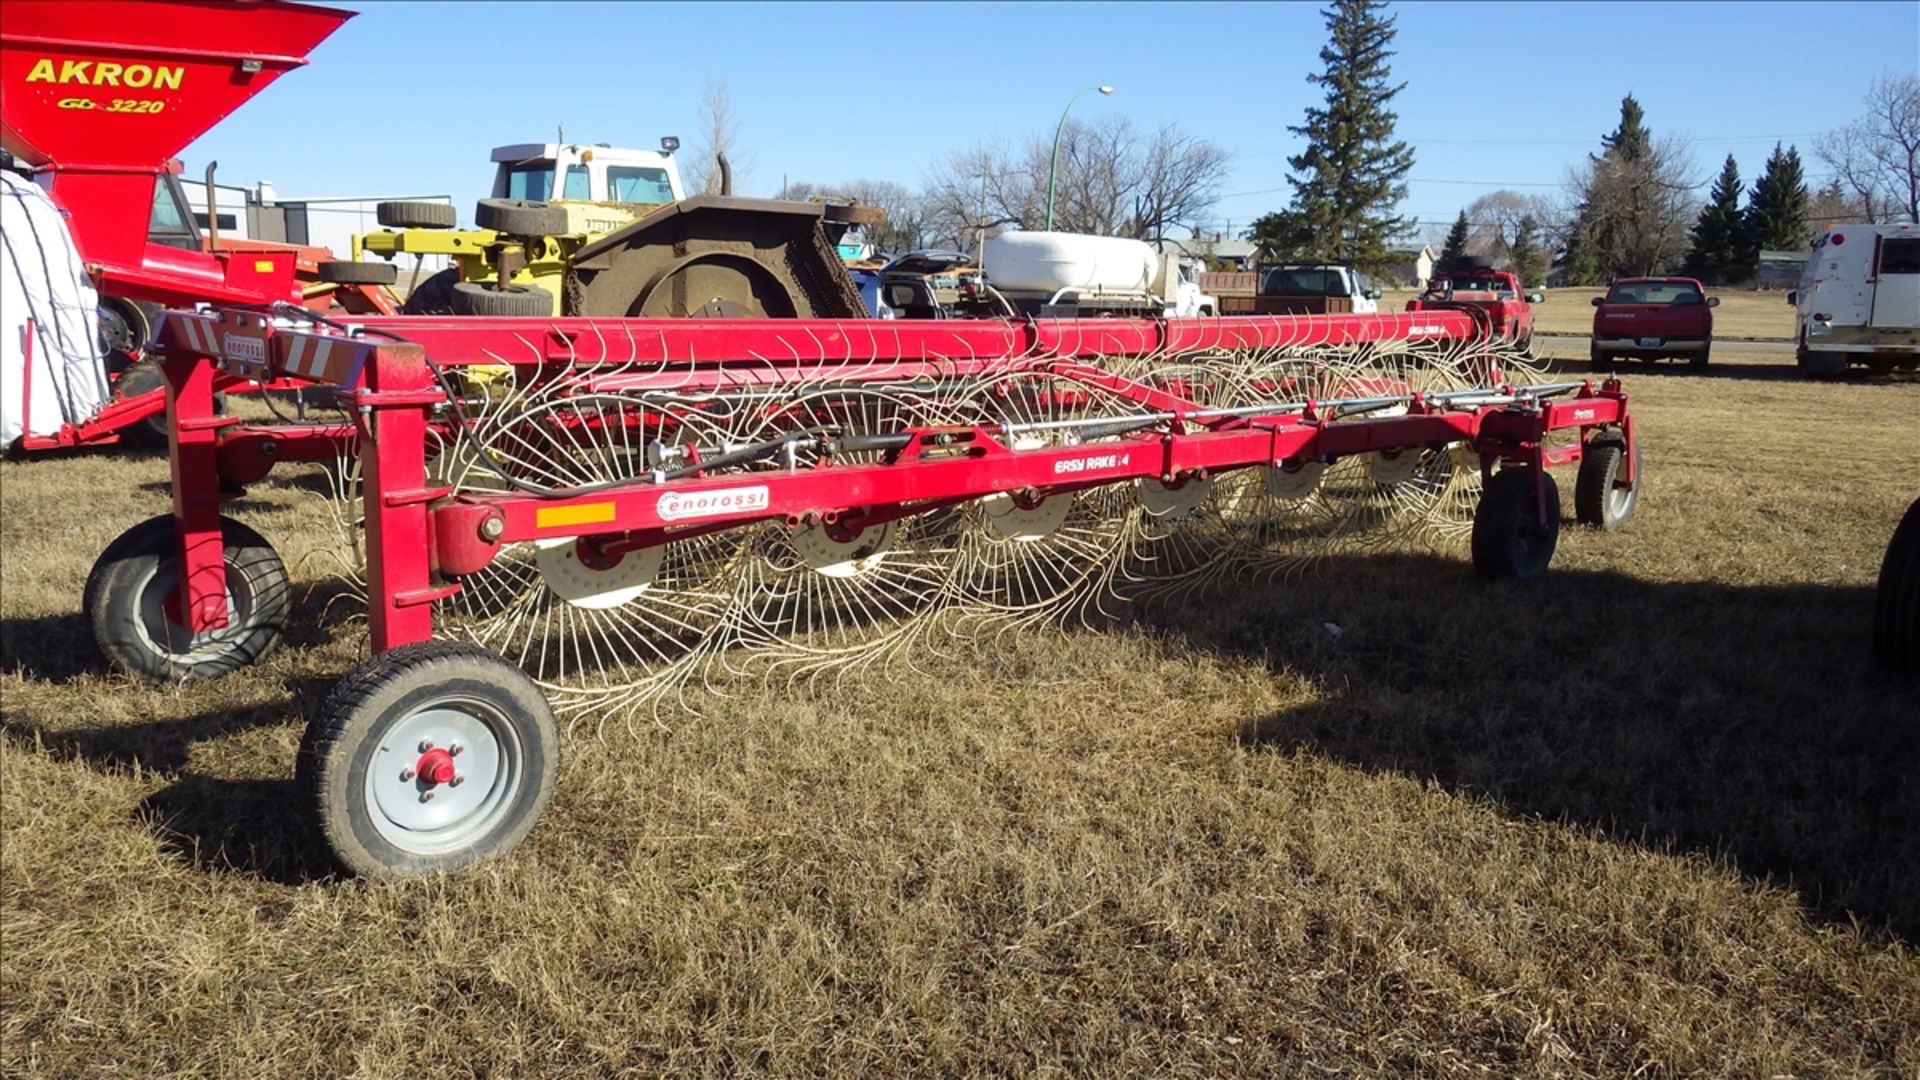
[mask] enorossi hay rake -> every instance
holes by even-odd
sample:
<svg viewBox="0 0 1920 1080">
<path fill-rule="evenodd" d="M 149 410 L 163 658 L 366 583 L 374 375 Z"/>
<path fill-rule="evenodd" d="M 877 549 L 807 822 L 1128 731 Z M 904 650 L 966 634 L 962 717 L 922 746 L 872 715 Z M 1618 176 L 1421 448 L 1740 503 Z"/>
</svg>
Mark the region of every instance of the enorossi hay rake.
<svg viewBox="0 0 1920 1080">
<path fill-rule="evenodd" d="M 266 539 L 221 514 L 221 504 L 283 462 L 355 462 L 372 656 L 344 677 L 308 724 L 296 772 L 329 847 L 348 870 L 386 878 L 457 868 L 512 848 L 531 828 L 555 784 L 560 718 L 599 725 L 680 707 L 689 683 L 720 671 L 786 679 L 910 662 L 937 634 L 960 640 L 1133 598 L 1286 572 L 1330 551 L 1467 535 L 1481 576 L 1525 579 L 1545 570 L 1558 538 L 1559 498 L 1550 467 L 1578 463 L 1576 518 L 1602 528 L 1624 524 L 1636 503 L 1638 463 L 1627 399 L 1617 382 L 1543 382 L 1523 357 L 1501 353 L 1469 312 L 1167 320 L 694 320 L 369 317 L 344 325 L 289 307 L 168 312 L 156 336 L 171 389 L 174 512 L 131 529 L 103 552 L 86 587 L 86 609 L 102 650 L 118 666 L 154 679 L 215 676 L 258 660 L 276 645 L 291 608 L 288 573 Z M 346 422 L 250 426 L 213 414 L 215 373 L 337 385 Z"/>
</svg>

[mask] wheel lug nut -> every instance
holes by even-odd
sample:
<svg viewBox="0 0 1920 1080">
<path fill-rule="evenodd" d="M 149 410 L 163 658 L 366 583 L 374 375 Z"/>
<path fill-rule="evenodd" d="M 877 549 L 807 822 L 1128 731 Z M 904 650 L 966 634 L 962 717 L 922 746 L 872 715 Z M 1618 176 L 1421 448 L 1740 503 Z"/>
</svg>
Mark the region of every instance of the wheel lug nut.
<svg viewBox="0 0 1920 1080">
<path fill-rule="evenodd" d="M 449 755 L 457 756 L 463 752 L 464 748 L 463 744 L 456 741 L 450 744 L 448 748 Z"/>
<path fill-rule="evenodd" d="M 420 753 L 426 753 L 434 748 L 434 743 L 429 739 L 423 739 L 419 744 L 418 748 Z"/>
<path fill-rule="evenodd" d="M 449 782 L 449 786 L 456 787 L 461 785 L 464 781 L 464 774 L 456 773 Z"/>
<path fill-rule="evenodd" d="M 415 778 L 416 774 L 413 769 L 409 768 L 403 770 L 400 775 L 401 782 L 410 782 Z"/>
<path fill-rule="evenodd" d="M 424 791 L 419 795 L 420 802 L 425 803 L 431 801 L 434 797 L 435 793 L 431 790 Z"/>
</svg>

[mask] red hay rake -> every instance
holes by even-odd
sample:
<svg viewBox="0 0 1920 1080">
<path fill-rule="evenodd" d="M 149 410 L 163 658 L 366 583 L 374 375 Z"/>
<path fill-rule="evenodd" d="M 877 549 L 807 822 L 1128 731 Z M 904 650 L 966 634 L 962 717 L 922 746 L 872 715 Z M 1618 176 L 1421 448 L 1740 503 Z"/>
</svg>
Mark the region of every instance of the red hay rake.
<svg viewBox="0 0 1920 1080">
<path fill-rule="evenodd" d="M 354 872 L 388 877 L 456 868 L 511 848 L 532 826 L 554 784 L 559 716 L 601 721 L 659 709 L 714 669 L 789 678 L 908 661 L 929 635 L 1021 625 L 1106 602 L 1281 573 L 1328 551 L 1397 539 L 1470 536 L 1474 567 L 1486 578 L 1528 578 L 1545 570 L 1557 540 L 1560 501 L 1549 468 L 1578 462 L 1577 518 L 1603 528 L 1624 523 L 1637 501 L 1637 451 L 1619 383 L 1550 382 L 1491 345 L 1468 312 L 1197 320 L 823 321 L 368 318 L 341 325 L 289 307 L 169 312 L 156 336 L 170 384 L 174 512 L 131 529 L 101 555 L 85 598 L 103 652 L 119 666 L 158 680 L 218 675 L 257 660 L 276 644 L 290 607 L 288 575 L 268 541 L 220 513 L 222 503 L 284 462 L 356 462 L 372 657 L 345 676 L 308 727 L 297 771 L 336 857 Z M 212 385 L 219 374 L 338 385 L 346 422 L 255 426 L 214 415 Z"/>
</svg>

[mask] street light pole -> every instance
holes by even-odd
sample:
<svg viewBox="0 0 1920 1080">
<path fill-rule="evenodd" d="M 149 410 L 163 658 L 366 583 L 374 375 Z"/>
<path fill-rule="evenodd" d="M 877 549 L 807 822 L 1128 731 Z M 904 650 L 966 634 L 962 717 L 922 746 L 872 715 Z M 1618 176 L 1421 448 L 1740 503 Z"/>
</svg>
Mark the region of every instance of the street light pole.
<svg viewBox="0 0 1920 1080">
<path fill-rule="evenodd" d="M 1049 179 L 1046 209 L 1046 230 L 1052 231 L 1054 216 L 1054 203 L 1059 149 L 1065 121 L 1074 103 L 1087 92 L 1096 90 L 1103 95 L 1111 95 L 1114 91 L 1114 87 L 1109 85 L 1099 85 L 1084 88 L 1076 93 L 1069 101 L 1056 128 L 1049 173 Z"/>
</svg>

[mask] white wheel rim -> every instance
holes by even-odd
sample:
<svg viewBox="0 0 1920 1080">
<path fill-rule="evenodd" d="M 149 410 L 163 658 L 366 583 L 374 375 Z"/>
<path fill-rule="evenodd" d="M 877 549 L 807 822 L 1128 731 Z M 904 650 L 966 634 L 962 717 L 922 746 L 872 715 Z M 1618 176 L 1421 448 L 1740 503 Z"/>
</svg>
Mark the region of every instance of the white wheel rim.
<svg viewBox="0 0 1920 1080">
<path fill-rule="evenodd" d="M 1264 481 L 1267 494 L 1272 498 L 1283 501 L 1299 501 L 1311 497 L 1319 490 L 1327 466 L 1324 462 L 1310 461 L 1291 468 L 1286 466 L 1268 467 L 1264 470 Z"/>
<path fill-rule="evenodd" d="M 1026 543 L 1042 541 L 1054 535 L 1067 522 L 1074 499 L 1071 494 L 1060 494 L 1047 497 L 1031 508 L 1021 506 L 1010 494 L 998 493 L 981 499 L 983 528 L 993 539 Z"/>
<path fill-rule="evenodd" d="M 545 585 L 556 597 L 573 606 L 592 609 L 607 609 L 621 606 L 640 596 L 657 579 L 664 560 L 665 545 L 659 545 L 623 553 L 611 566 L 596 569 L 580 560 L 576 537 L 563 537 L 535 541 L 534 563 Z"/>
<path fill-rule="evenodd" d="M 1392 486 L 1412 481 L 1417 476 L 1422 454 L 1418 448 L 1409 448 L 1398 451 L 1379 451 L 1369 455 L 1369 470 L 1374 483 L 1384 486 Z"/>
<path fill-rule="evenodd" d="M 1136 482 L 1136 490 L 1141 506 L 1147 513 L 1156 517 L 1183 516 L 1198 511 L 1211 494 L 1213 483 L 1211 478 L 1199 479 L 1188 479 L 1177 487 L 1170 487 L 1157 480 L 1145 479 Z"/>
<path fill-rule="evenodd" d="M 510 724 L 491 706 L 469 699 L 449 699 L 411 712 L 389 727 L 376 746 L 367 768 L 365 792 L 375 830 L 389 843 L 412 854 L 438 854 L 469 846 L 495 828 L 507 813 L 524 775 L 522 748 Z M 438 784 L 421 775 L 421 763 L 429 752 L 451 753 L 455 779 Z"/>
<path fill-rule="evenodd" d="M 155 654 L 180 663 L 191 664 L 217 658 L 225 654 L 234 639 L 246 629 L 252 613 L 252 587 L 247 575 L 230 560 L 225 563 L 227 627 L 196 634 L 176 622 L 167 613 L 166 604 L 169 597 L 178 590 L 180 583 L 177 562 L 163 561 L 141 590 L 139 629 L 141 638 Z"/>
<path fill-rule="evenodd" d="M 838 578 L 853 578 L 876 568 L 886 559 L 896 532 L 898 521 L 890 521 L 864 530 L 847 540 L 836 539 L 831 533 L 829 527 L 818 523 L 805 525 L 789 531 L 789 540 L 801 561 L 812 570 L 826 576 Z"/>
</svg>

